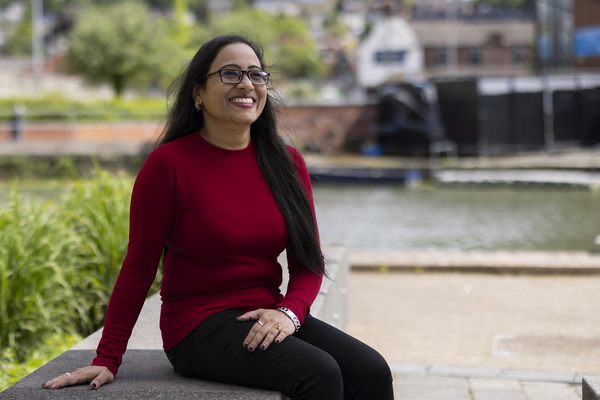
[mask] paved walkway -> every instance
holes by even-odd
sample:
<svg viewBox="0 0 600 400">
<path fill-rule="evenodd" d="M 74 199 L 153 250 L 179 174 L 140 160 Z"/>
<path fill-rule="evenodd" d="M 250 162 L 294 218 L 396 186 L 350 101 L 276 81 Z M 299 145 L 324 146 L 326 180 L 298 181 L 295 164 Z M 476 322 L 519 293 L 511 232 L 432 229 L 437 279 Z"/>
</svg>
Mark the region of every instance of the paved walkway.
<svg viewBox="0 0 600 400">
<path fill-rule="evenodd" d="M 598 320 L 600 313 L 600 295 L 596 289 L 600 283 L 599 275 L 528 275 L 463 273 L 372 273 L 356 272 L 350 275 L 348 332 L 379 350 L 389 362 L 394 373 L 396 400 L 576 400 L 582 398 L 581 380 L 584 376 L 600 375 L 600 330 Z"/>
<path fill-rule="evenodd" d="M 397 400 L 582 400 L 581 376 L 576 374 L 550 373 L 531 371 L 518 371 L 446 366 L 432 366 L 391 363 L 391 367 L 394 374 L 395 395 Z"/>
</svg>

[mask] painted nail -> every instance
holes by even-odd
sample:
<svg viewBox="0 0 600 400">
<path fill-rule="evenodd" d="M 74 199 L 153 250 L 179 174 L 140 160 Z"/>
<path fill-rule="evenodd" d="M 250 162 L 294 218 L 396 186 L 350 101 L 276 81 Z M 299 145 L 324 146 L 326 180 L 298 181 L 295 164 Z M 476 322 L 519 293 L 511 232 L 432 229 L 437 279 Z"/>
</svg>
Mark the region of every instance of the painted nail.
<svg viewBox="0 0 600 400">
<path fill-rule="evenodd" d="M 97 387 L 95 383 L 91 383 L 90 385 L 92 389 L 96 389 L 96 387 Z"/>
<path fill-rule="evenodd" d="M 48 381 L 45 381 L 45 382 L 41 384 L 41 386 L 45 386 L 46 385 Z"/>
<path fill-rule="evenodd" d="M 244 342 L 243 347 L 245 349 L 248 347 L 249 343 L 248 342 Z"/>
<path fill-rule="evenodd" d="M 251 352 L 255 349 L 254 348 L 253 346 L 249 346 L 248 349 L 249 352 Z"/>
<path fill-rule="evenodd" d="M 275 340 L 276 344 L 279 344 L 281 341 L 282 340 L 278 338 Z"/>
<path fill-rule="evenodd" d="M 260 347 L 261 350 L 265 350 L 266 349 L 266 345 L 264 344 L 263 343 Z"/>
</svg>

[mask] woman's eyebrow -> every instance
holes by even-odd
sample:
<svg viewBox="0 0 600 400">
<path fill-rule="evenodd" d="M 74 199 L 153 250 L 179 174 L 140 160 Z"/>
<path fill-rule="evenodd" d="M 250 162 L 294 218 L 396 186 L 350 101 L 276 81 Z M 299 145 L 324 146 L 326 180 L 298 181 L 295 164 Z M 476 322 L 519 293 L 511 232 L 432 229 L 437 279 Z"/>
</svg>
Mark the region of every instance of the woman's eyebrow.
<svg viewBox="0 0 600 400">
<path fill-rule="evenodd" d="M 223 65 L 220 69 L 231 68 L 241 69 L 243 68 L 236 64 L 225 64 L 227 65 Z M 251 65 L 247 68 L 250 69 L 261 69 L 261 66 Z"/>
</svg>

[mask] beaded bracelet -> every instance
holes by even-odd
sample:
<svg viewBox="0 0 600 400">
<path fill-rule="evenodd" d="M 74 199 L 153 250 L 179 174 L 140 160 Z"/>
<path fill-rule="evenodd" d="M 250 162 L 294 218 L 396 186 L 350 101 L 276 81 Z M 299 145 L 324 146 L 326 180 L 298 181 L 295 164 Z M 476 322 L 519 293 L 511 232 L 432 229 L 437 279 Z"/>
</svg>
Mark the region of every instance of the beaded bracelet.
<svg viewBox="0 0 600 400">
<path fill-rule="evenodd" d="M 276 308 L 282 312 L 291 319 L 294 324 L 295 328 L 295 332 L 298 332 L 301 326 L 300 322 L 296 315 L 289 309 L 285 307 L 281 306 Z"/>
</svg>

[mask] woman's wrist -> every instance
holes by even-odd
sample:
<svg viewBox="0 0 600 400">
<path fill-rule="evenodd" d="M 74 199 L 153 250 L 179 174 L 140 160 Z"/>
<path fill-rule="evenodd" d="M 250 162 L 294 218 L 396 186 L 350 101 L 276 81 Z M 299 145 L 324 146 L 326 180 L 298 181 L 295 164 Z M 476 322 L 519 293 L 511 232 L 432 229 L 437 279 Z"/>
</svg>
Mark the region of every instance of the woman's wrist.
<svg viewBox="0 0 600 400">
<path fill-rule="evenodd" d="M 295 314 L 294 312 L 287 308 L 282 306 L 276 308 L 283 313 L 289 318 L 290 318 L 293 323 L 295 327 L 295 331 L 298 332 L 301 326 L 300 322 L 298 318 Z"/>
</svg>

